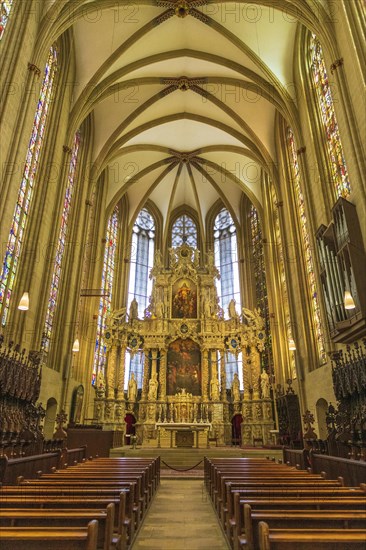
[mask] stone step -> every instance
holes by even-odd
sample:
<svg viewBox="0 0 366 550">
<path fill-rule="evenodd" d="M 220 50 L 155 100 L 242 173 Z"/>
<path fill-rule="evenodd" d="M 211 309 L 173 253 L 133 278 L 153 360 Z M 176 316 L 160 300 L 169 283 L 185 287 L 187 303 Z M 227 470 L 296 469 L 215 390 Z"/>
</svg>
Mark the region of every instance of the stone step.
<svg viewBox="0 0 366 550">
<path fill-rule="evenodd" d="M 197 470 L 203 469 L 203 460 L 205 456 L 213 458 L 225 457 L 226 458 L 251 458 L 269 457 L 277 461 L 283 458 L 281 449 L 255 448 L 248 449 L 244 448 L 220 447 L 216 447 L 205 449 L 179 448 L 169 449 L 155 449 L 140 447 L 134 449 L 127 446 L 111 449 L 110 453 L 110 457 L 154 457 L 161 456 L 162 468 L 170 467 L 180 469 L 187 469 L 195 466 Z"/>
</svg>

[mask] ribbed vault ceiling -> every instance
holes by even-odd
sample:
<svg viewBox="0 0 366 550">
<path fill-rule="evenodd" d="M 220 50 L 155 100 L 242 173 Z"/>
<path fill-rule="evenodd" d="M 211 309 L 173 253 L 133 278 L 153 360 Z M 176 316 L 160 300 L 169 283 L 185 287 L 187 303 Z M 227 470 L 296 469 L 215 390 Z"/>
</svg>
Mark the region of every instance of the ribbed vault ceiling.
<svg viewBox="0 0 366 550">
<path fill-rule="evenodd" d="M 94 123 L 93 157 L 98 175 L 106 168 L 108 175 L 107 211 L 126 193 L 130 209 L 130 222 L 148 199 L 152 200 L 160 210 L 166 224 L 172 211 L 185 205 L 194 209 L 202 224 L 210 207 L 220 198 L 229 208 L 234 218 L 239 218 L 240 201 L 244 191 L 260 209 L 262 202 L 260 183 L 261 170 L 266 170 L 273 180 L 277 179 L 274 133 L 275 116 L 277 110 L 296 128 L 297 111 L 293 96 L 293 60 L 298 17 L 305 22 L 311 8 L 306 0 L 302 0 L 303 11 L 296 11 L 297 0 L 270 2 L 237 3 L 195 1 L 181 2 L 159 1 L 141 2 L 66 0 L 49 1 L 49 8 L 57 18 L 59 31 L 72 27 L 76 56 L 76 81 L 73 98 L 72 123 L 75 131 L 91 112 Z"/>
</svg>

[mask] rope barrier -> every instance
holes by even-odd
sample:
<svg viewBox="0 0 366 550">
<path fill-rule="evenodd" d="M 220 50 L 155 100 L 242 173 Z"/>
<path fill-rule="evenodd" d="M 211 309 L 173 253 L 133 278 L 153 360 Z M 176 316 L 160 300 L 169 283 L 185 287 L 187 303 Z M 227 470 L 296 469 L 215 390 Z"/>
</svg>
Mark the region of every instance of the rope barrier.
<svg viewBox="0 0 366 550">
<path fill-rule="evenodd" d="M 181 469 L 175 468 L 169 465 L 163 460 L 161 462 L 170 469 L 174 470 L 175 471 L 182 472 L 191 470 L 195 468 L 200 465 L 203 461 L 204 460 L 199 461 L 197 464 L 192 467 L 184 469 Z"/>
</svg>

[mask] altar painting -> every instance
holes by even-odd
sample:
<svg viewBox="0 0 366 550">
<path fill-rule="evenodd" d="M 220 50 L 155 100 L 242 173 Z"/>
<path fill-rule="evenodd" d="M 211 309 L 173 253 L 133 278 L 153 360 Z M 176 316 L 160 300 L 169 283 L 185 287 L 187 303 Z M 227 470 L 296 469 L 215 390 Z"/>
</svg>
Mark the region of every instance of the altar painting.
<svg viewBox="0 0 366 550">
<path fill-rule="evenodd" d="M 197 318 L 197 288 L 195 284 L 188 279 L 180 279 L 172 286 L 172 318 Z"/>
<path fill-rule="evenodd" d="M 177 339 L 169 345 L 167 356 L 167 395 L 174 395 L 182 390 L 193 395 L 201 395 L 201 355 L 199 345 L 190 339 Z"/>
</svg>

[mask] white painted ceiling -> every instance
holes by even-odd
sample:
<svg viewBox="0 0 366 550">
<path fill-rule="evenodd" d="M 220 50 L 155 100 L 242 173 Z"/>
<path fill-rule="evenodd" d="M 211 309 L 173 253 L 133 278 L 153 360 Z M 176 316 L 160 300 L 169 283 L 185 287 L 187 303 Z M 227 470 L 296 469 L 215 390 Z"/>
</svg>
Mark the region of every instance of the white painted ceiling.
<svg viewBox="0 0 366 550">
<path fill-rule="evenodd" d="M 233 213 L 237 217 L 242 194 L 247 193 L 259 206 L 262 202 L 260 173 L 276 162 L 274 127 L 276 110 L 286 111 L 292 103 L 293 57 L 297 19 L 271 6 L 268 0 L 262 5 L 258 3 L 208 3 L 198 0 L 177 3 L 166 1 L 124 2 L 120 0 L 73 1 L 85 10 L 82 17 L 75 17 L 71 25 L 75 47 L 76 73 L 72 114 L 80 124 L 88 113 L 93 113 L 94 131 L 93 159 L 100 171 L 108 167 L 107 210 L 123 195 L 127 193 L 131 221 L 146 200 L 154 200 L 166 223 L 173 209 L 186 205 L 196 209 L 202 221 L 211 207 L 220 197 Z M 179 18 L 173 10 L 178 6 L 188 15 Z M 163 21 L 159 20 L 164 13 L 168 17 Z M 54 3 L 49 0 L 49 6 L 55 8 Z"/>
</svg>

